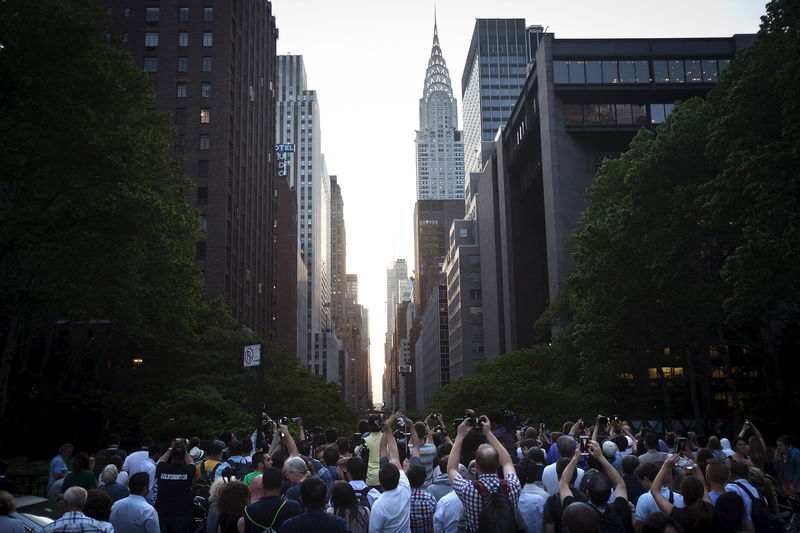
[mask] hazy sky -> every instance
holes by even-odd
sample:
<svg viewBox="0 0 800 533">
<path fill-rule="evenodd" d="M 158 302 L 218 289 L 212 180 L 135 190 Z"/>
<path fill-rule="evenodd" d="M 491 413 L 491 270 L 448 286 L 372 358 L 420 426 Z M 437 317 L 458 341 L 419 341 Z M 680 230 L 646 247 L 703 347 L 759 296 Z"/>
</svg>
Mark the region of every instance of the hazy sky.
<svg viewBox="0 0 800 533">
<path fill-rule="evenodd" d="M 316 89 L 320 105 L 322 145 L 329 173 L 338 176 L 344 198 L 347 239 L 347 272 L 359 274 L 359 301 L 369 309 L 374 401 L 380 401 L 385 327 L 385 268 L 395 257 L 406 258 L 413 269 L 413 209 L 415 198 L 415 131 L 419 125 L 419 102 L 432 43 L 434 0 L 273 0 L 273 9 L 279 30 L 278 53 L 304 55 L 309 89 Z M 476 18 L 524 18 L 527 24 L 543 25 L 558 38 L 651 37 L 714 37 L 756 32 L 766 2 L 758 0 L 582 0 L 544 2 L 533 0 L 439 0 L 436 4 L 440 42 L 458 101 L 459 127 L 463 127 L 460 82 Z"/>
</svg>

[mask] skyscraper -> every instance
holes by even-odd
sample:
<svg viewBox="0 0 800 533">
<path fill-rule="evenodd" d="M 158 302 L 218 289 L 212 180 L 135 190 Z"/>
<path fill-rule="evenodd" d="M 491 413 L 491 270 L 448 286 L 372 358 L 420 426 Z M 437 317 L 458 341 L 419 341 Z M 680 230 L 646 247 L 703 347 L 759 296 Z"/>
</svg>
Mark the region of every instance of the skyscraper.
<svg viewBox="0 0 800 533">
<path fill-rule="evenodd" d="M 492 142 L 499 128 L 505 126 L 527 77 L 527 66 L 530 60 L 530 36 L 526 31 L 524 19 L 477 19 L 462 77 L 462 91 L 464 122 L 464 163 L 468 203 L 476 185 L 470 186 L 470 174 L 480 172 L 492 147 Z"/>
<path fill-rule="evenodd" d="M 209 3 L 153 3 L 99 0 L 112 20 L 111 30 L 154 82 L 156 108 L 172 113 L 176 131 L 172 152 L 182 157 L 183 173 L 193 180 L 195 188 L 188 193 L 188 201 L 197 208 L 202 236 L 196 243 L 196 262 L 201 271 L 201 282 L 206 298 L 222 297 L 236 319 L 260 334 L 275 340 L 278 323 L 285 343 L 293 347 L 293 318 L 281 323 L 284 313 L 295 313 L 293 306 L 296 277 L 296 255 L 280 250 L 277 245 L 292 242 L 293 225 L 280 222 L 292 216 L 294 200 L 288 185 L 276 172 L 275 156 L 271 149 L 275 141 L 275 60 L 277 32 L 270 2 Z"/>
<path fill-rule="evenodd" d="M 344 329 L 347 282 L 346 265 L 346 234 L 344 218 L 344 202 L 341 189 L 336 176 L 330 176 L 331 205 L 330 214 L 331 260 L 331 313 L 332 327 L 339 338 L 344 340 Z"/>
<path fill-rule="evenodd" d="M 432 49 L 426 72 L 423 94 L 419 104 L 420 120 L 420 129 L 416 131 L 417 175 L 417 200 L 444 199 L 464 199 L 464 149 L 461 132 L 458 128 L 457 102 L 454 97 L 448 69 L 439 42 L 437 26 L 435 22 Z"/>
<path fill-rule="evenodd" d="M 276 143 L 293 145 L 294 152 L 285 154 L 284 172 L 297 194 L 298 249 L 307 270 L 308 278 L 305 305 L 297 308 L 304 308 L 307 316 L 298 318 L 298 324 L 304 324 L 307 331 L 298 348 L 298 359 L 313 373 L 324 376 L 330 381 L 340 381 L 337 342 L 331 333 L 331 298 L 330 179 L 322 152 L 319 110 L 316 91 L 307 89 L 306 75 L 302 56 L 283 55 L 277 57 L 276 132 Z"/>
</svg>

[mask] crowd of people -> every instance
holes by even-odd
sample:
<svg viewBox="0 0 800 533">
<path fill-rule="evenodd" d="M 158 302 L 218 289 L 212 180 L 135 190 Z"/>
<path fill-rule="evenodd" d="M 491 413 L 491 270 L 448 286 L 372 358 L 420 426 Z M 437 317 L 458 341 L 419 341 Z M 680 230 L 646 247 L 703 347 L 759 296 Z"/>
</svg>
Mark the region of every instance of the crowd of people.
<svg viewBox="0 0 800 533">
<path fill-rule="evenodd" d="M 599 416 L 590 424 L 578 419 L 552 431 L 542 425 L 517 427 L 516 420 L 499 411 L 480 416 L 470 409 L 450 427 L 436 413 L 417 423 L 398 412 L 386 417 L 376 413 L 361 421 L 354 437 L 341 437 L 335 429 L 306 432 L 300 419 L 291 419 L 299 431 L 293 436 L 285 418 L 274 421 L 264 413 L 261 428 L 239 440 L 234 431 L 203 441 L 196 437 L 175 439 L 164 450 L 148 436 L 141 440 L 141 449 L 129 454 L 119 448 L 119 437 L 110 437 L 107 447 L 91 456 L 64 443 L 50 463 L 48 497 L 61 506 L 64 515 L 42 529 L 43 533 L 248 533 L 343 532 L 454 533 L 500 532 L 557 533 L 621 532 L 634 533 L 742 532 L 755 533 L 790 530 L 800 482 L 800 452 L 791 436 L 779 437 L 774 447 L 767 444 L 756 426 L 748 420 L 734 440 L 685 432 L 661 434 L 645 429 L 634 434 L 632 427 L 616 417 Z M 0 530 L 23 533 L 22 524 L 13 518 L 15 500 L 8 491 L 0 491 Z"/>
</svg>

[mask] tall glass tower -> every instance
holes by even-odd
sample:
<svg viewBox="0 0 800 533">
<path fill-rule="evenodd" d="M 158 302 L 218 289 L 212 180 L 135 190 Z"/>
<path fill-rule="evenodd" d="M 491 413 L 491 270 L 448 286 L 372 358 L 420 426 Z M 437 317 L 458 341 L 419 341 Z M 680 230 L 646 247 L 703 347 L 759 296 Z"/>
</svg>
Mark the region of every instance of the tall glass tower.
<svg viewBox="0 0 800 533">
<path fill-rule="evenodd" d="M 416 131 L 416 149 L 417 153 L 416 186 L 417 200 L 464 199 L 464 150 L 462 133 L 458 128 L 457 101 L 454 97 L 449 73 L 440 46 L 437 26 L 435 21 L 432 50 L 427 69 L 422 97 L 420 101 L 420 129 Z"/>
</svg>

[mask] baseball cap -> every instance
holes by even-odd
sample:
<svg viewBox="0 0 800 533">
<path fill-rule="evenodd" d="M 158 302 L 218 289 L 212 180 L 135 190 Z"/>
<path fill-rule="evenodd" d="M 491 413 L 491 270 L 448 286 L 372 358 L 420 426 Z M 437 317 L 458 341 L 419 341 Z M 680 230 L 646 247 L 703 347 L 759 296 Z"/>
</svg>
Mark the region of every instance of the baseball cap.
<svg viewBox="0 0 800 533">
<path fill-rule="evenodd" d="M 216 455 L 221 454 L 225 447 L 224 443 L 220 441 L 213 441 L 207 445 L 208 450 L 207 451 L 209 455 Z"/>
<path fill-rule="evenodd" d="M 604 456 L 608 459 L 614 459 L 615 455 L 618 451 L 618 446 L 613 442 L 607 439 L 602 445 L 602 451 Z"/>
</svg>

